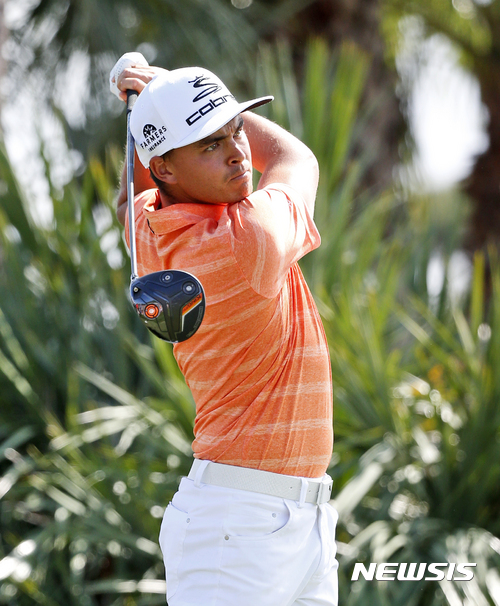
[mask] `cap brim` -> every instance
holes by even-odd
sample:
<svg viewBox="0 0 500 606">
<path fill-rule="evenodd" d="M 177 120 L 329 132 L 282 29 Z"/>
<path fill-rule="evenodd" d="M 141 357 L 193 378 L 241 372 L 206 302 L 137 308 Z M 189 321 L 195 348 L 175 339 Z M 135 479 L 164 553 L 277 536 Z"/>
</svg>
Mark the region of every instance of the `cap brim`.
<svg viewBox="0 0 500 606">
<path fill-rule="evenodd" d="M 236 104 L 231 104 L 231 106 L 220 111 L 212 118 L 206 122 L 202 128 L 191 135 L 189 135 L 175 145 L 172 149 L 183 147 L 201 140 L 211 135 L 217 131 L 239 114 L 263 105 L 273 100 L 274 96 L 265 96 L 245 102 Z"/>
</svg>

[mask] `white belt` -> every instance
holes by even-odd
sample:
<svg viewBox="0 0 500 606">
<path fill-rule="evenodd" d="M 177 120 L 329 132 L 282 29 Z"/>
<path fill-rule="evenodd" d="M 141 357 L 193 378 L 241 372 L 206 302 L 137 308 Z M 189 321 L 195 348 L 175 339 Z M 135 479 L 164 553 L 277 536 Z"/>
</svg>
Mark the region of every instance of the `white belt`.
<svg viewBox="0 0 500 606">
<path fill-rule="evenodd" d="M 197 482 L 221 487 L 238 489 L 307 503 L 320 504 L 330 501 L 333 481 L 327 474 L 321 479 L 307 479 L 248 468 L 211 462 L 195 459 L 187 478 Z M 202 477 L 197 477 L 199 471 Z"/>
</svg>

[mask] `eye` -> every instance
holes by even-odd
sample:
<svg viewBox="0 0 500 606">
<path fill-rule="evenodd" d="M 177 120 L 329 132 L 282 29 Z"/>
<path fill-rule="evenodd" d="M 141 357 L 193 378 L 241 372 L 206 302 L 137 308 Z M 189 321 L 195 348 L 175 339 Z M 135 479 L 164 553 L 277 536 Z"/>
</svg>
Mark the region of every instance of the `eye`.
<svg viewBox="0 0 500 606">
<path fill-rule="evenodd" d="M 209 146 L 206 149 L 205 147 L 205 151 L 214 151 L 218 146 L 219 145 L 218 142 L 215 142 Z"/>
</svg>

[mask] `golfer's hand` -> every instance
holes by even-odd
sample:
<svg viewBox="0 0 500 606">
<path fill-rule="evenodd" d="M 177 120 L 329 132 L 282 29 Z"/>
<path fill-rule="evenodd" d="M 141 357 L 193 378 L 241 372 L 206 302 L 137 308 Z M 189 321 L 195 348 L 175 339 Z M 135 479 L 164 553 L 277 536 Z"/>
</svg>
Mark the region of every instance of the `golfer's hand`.
<svg viewBox="0 0 500 606">
<path fill-rule="evenodd" d="M 126 53 L 117 62 L 110 73 L 110 91 L 126 103 L 127 99 L 126 90 L 134 90 L 139 94 L 149 82 L 159 74 L 167 70 L 157 67 L 149 66 L 145 58 L 139 53 Z"/>
</svg>

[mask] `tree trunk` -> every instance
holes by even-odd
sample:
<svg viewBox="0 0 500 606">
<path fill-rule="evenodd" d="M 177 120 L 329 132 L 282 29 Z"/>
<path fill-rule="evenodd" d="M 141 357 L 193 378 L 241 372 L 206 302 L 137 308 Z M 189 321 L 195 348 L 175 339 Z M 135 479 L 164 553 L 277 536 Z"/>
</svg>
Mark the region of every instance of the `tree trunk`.
<svg viewBox="0 0 500 606">
<path fill-rule="evenodd" d="M 473 200 L 473 209 L 467 245 L 470 250 L 483 249 L 490 241 L 498 247 L 500 243 L 500 58 L 493 54 L 481 59 L 477 59 L 475 73 L 479 80 L 482 96 L 482 100 L 489 112 L 489 123 L 487 129 L 490 142 L 488 149 L 477 160 L 466 187 L 467 192 Z"/>
</svg>

